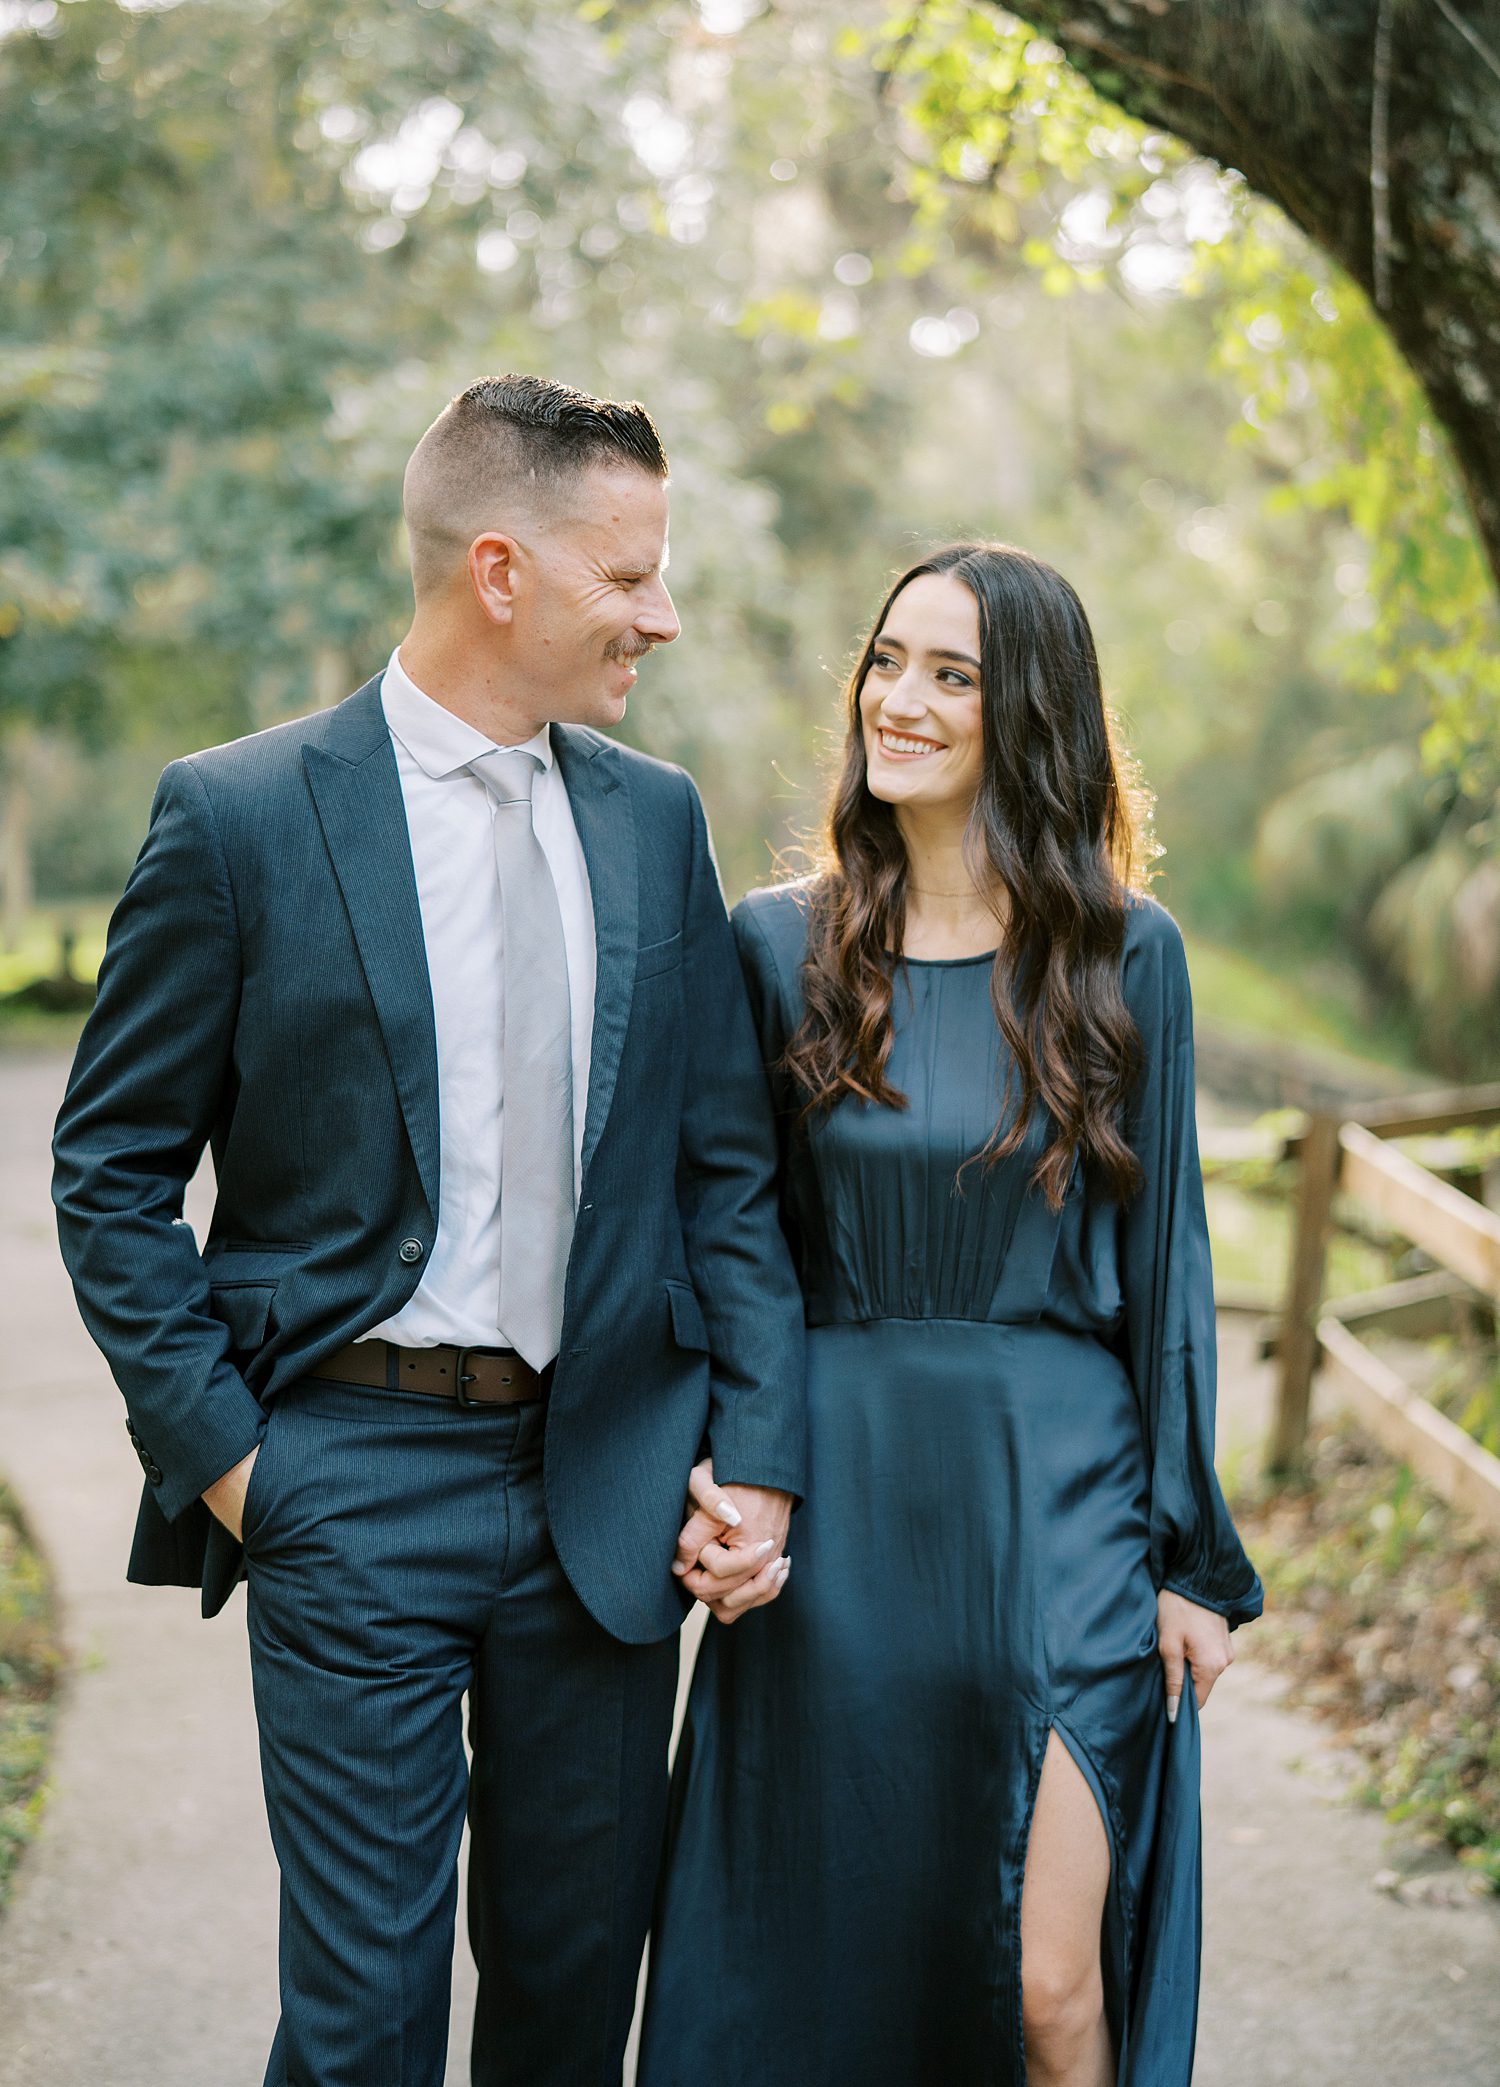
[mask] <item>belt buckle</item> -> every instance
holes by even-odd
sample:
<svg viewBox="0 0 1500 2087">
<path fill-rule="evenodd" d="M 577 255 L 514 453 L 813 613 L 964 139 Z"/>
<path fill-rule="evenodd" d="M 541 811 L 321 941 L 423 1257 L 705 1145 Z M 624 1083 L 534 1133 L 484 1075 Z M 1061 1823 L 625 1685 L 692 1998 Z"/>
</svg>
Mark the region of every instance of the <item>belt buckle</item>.
<svg viewBox="0 0 1500 2087">
<path fill-rule="evenodd" d="M 476 1410 L 488 1403 L 472 1399 L 467 1395 L 466 1386 L 468 1382 L 477 1381 L 477 1373 L 467 1373 L 465 1366 L 470 1354 L 479 1351 L 463 1346 L 458 1353 L 455 1369 L 455 1395 L 458 1404 L 463 1407 Z"/>
</svg>

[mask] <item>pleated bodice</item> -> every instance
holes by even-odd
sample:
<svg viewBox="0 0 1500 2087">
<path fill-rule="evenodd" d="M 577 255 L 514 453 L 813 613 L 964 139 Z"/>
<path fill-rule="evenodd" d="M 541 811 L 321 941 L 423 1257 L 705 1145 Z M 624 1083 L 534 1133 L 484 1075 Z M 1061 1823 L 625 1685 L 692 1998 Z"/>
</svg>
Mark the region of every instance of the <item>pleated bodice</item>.
<svg viewBox="0 0 1500 2087">
<path fill-rule="evenodd" d="M 979 1159 L 1000 1119 L 1006 1059 L 990 998 L 992 956 L 911 962 L 898 967 L 894 983 L 894 1043 L 888 1073 L 907 1100 L 906 1109 L 848 1101 L 816 1121 L 792 1164 L 787 1192 L 801 1244 L 802 1271 L 809 1324 L 886 1319 L 1027 1320 L 1043 1307 L 1060 1218 L 1027 1183 L 1041 1148 L 1040 1126 L 1034 1126 L 1020 1150 L 994 1165 Z M 1006 1105 L 1006 1123 L 1013 1119 L 1015 1096 Z"/>
</svg>

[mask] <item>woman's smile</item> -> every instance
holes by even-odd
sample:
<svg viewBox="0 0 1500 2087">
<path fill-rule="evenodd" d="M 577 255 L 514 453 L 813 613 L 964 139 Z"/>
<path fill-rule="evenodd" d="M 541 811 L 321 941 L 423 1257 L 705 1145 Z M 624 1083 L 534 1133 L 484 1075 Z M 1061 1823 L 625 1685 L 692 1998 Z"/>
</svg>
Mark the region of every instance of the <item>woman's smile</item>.
<svg viewBox="0 0 1500 2087">
<path fill-rule="evenodd" d="M 947 750 L 943 742 L 909 733 L 898 732 L 882 725 L 879 729 L 880 750 L 886 757 L 896 759 L 918 759 Z"/>
</svg>

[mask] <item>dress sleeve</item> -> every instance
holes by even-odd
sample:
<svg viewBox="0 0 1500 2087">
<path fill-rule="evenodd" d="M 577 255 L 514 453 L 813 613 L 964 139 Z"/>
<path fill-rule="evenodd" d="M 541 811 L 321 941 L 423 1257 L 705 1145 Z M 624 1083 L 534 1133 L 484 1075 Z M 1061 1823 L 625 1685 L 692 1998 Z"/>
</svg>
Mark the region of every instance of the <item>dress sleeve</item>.
<svg viewBox="0 0 1500 2087">
<path fill-rule="evenodd" d="M 1124 996 L 1140 1032 L 1143 1057 L 1125 1122 L 1126 1138 L 1144 1171 L 1144 1184 L 1119 1213 L 1125 1349 L 1142 1411 L 1151 1460 L 1150 1547 L 1155 1583 L 1225 1616 L 1232 1628 L 1261 1614 L 1263 1590 L 1230 1518 L 1214 1468 L 1216 1336 L 1212 1270 L 1197 1139 L 1191 994 L 1181 934 L 1169 913 L 1149 899 L 1128 933 L 1123 976 Z"/>
</svg>

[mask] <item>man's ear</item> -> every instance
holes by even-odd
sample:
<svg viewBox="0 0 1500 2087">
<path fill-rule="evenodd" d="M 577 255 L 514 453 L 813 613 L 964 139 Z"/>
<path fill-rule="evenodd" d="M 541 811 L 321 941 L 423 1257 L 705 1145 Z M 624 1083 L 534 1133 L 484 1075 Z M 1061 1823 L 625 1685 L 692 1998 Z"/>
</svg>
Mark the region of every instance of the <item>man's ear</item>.
<svg viewBox="0 0 1500 2087">
<path fill-rule="evenodd" d="M 469 549 L 467 563 L 472 592 L 482 612 L 494 624 L 509 624 L 514 614 L 518 564 L 521 548 L 517 540 L 499 532 L 486 532 L 475 539 Z"/>
</svg>

